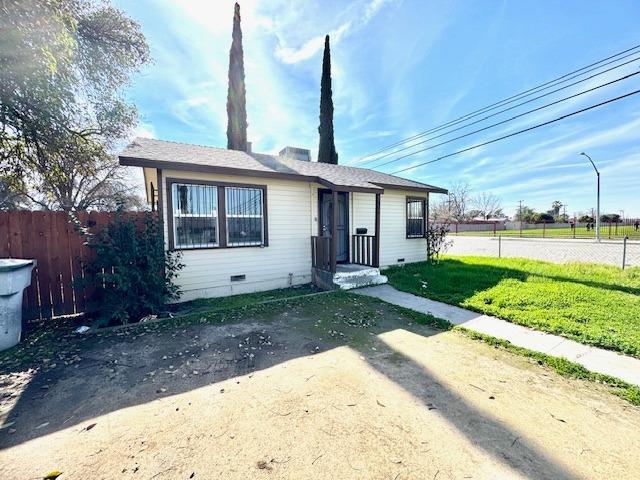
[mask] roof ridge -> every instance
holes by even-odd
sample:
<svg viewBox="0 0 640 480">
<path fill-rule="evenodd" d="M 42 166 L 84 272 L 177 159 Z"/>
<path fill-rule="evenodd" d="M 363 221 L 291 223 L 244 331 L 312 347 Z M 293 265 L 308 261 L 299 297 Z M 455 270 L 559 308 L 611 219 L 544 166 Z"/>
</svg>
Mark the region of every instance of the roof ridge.
<svg viewBox="0 0 640 480">
<path fill-rule="evenodd" d="M 244 153 L 248 153 L 242 151 L 236 150 L 232 150 L 225 148 L 210 145 L 206 145 L 195 143 L 190 143 L 171 140 L 160 139 L 147 137 L 138 137 L 133 138 L 133 141 L 136 141 L 140 139 L 144 140 L 148 140 L 165 143 L 169 143 L 178 145 L 193 146 L 213 149 L 218 150 L 237 152 Z"/>
<path fill-rule="evenodd" d="M 145 137 L 135 137 L 133 141 L 140 139 L 188 146 L 194 146 L 219 150 L 226 151 L 243 153 L 269 156 L 275 158 L 282 158 L 290 161 L 304 163 L 304 164 L 311 163 L 323 164 L 323 162 L 301 160 L 289 157 L 285 157 L 268 153 L 254 152 L 245 152 L 241 150 L 234 150 L 226 148 L 209 145 L 205 145 L 196 143 L 191 143 L 169 140 Z M 345 165 L 328 163 L 324 163 L 324 165 L 340 168 L 348 168 L 379 173 L 389 175 L 388 173 L 376 171 L 370 168 L 359 167 L 350 165 Z"/>
</svg>

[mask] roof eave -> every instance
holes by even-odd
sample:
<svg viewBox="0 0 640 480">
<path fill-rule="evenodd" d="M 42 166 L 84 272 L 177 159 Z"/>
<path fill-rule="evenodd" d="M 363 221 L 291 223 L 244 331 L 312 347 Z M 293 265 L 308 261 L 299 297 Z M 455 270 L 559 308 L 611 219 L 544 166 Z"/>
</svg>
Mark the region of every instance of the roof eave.
<svg viewBox="0 0 640 480">
<path fill-rule="evenodd" d="M 189 163 L 164 161 L 119 155 L 119 161 L 120 165 L 127 166 L 132 166 L 145 167 L 205 173 L 213 173 L 248 176 L 262 178 L 275 178 L 296 180 L 303 181 L 318 181 L 315 177 L 301 175 L 283 172 L 267 171 L 218 166 Z"/>
<path fill-rule="evenodd" d="M 343 185 L 335 184 L 321 177 L 281 172 L 246 169 L 190 163 L 163 161 L 123 155 L 119 155 L 119 161 L 120 165 L 153 168 L 168 169 L 182 171 L 188 171 L 204 173 L 213 173 L 254 177 L 261 178 L 275 178 L 318 183 L 331 189 L 339 191 L 349 191 L 367 193 L 384 193 L 384 188 L 381 186 L 375 188 L 347 185 Z"/>
</svg>

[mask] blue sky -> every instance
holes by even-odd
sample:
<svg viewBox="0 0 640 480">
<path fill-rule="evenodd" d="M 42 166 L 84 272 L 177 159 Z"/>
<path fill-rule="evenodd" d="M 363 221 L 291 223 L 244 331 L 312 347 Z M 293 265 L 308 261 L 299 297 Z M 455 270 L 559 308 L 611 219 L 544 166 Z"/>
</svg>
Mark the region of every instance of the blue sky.
<svg viewBox="0 0 640 480">
<path fill-rule="evenodd" d="M 634 1 L 420 1 L 416 0 L 300 1 L 269 0 L 240 2 L 244 40 L 249 136 L 255 151 L 276 153 L 285 145 L 305 147 L 317 154 L 320 77 L 324 34 L 331 34 L 336 144 L 341 164 L 376 166 L 359 160 L 362 156 L 418 132 L 443 123 L 640 43 L 636 19 L 640 18 L 640 2 Z M 468 182 L 474 193 L 490 192 L 500 197 L 507 212 L 512 214 L 519 200 L 539 210 L 547 210 L 555 199 L 567 203 L 567 213 L 587 211 L 595 206 L 595 174 L 580 151 L 589 153 L 602 171 L 602 210 L 640 216 L 640 94 L 545 128 L 400 174 L 407 177 L 446 187 L 455 182 Z M 228 52 L 230 48 L 233 2 L 224 0 L 115 0 L 115 4 L 140 23 L 150 44 L 154 63 L 137 75 L 127 94 L 140 110 L 138 134 L 162 139 L 226 147 L 226 107 Z M 470 137 L 380 168 L 389 173 L 640 88 L 639 76 Z M 549 102 L 639 70 L 640 61 L 545 98 Z"/>
</svg>

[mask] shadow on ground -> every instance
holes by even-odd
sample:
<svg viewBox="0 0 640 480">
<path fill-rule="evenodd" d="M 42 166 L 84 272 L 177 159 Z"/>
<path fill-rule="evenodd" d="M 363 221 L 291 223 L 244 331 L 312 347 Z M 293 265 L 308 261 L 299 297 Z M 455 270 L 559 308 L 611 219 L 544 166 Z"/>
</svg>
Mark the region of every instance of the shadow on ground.
<svg viewBox="0 0 640 480">
<path fill-rule="evenodd" d="M 557 281 L 577 284 L 589 287 L 636 295 L 640 295 L 640 287 L 633 285 L 625 285 L 620 283 L 620 279 L 615 279 L 609 282 L 592 280 L 565 275 L 557 275 L 541 272 L 530 272 L 520 269 L 503 266 L 498 266 L 483 262 L 477 263 L 464 262 L 455 258 L 444 258 L 435 266 L 430 265 L 425 262 L 415 263 L 400 267 L 391 268 L 386 272 L 394 280 L 394 284 L 419 292 L 420 280 L 429 282 L 437 277 L 442 281 L 442 285 L 460 285 L 459 291 L 450 294 L 449 300 L 460 303 L 475 293 L 491 289 L 507 278 L 522 282 L 526 282 L 529 277 L 535 277 Z M 438 295 L 445 295 L 450 289 L 446 288 L 445 292 L 438 292 L 436 283 L 431 283 L 430 288 Z M 612 267 L 604 265 L 595 265 L 596 268 L 608 269 Z M 534 265 L 538 260 L 522 259 Z M 517 261 L 517 258 L 507 258 L 506 261 Z M 493 260 L 487 257 L 487 261 Z"/>
<path fill-rule="evenodd" d="M 191 319 L 189 324 L 165 324 L 143 325 L 83 337 L 67 336 L 54 345 L 49 357 L 32 359 L 28 364 L 15 368 L 5 364 L 0 367 L 3 380 L 4 426 L 0 433 L 0 449 L 6 449 L 74 425 L 80 430 L 91 428 L 91 420 L 109 412 L 146 403 L 162 397 L 174 395 L 237 377 L 240 384 L 242 375 L 271 367 L 295 358 L 312 355 L 342 346 L 354 348 L 376 370 L 420 401 L 425 408 L 434 408 L 474 445 L 529 478 L 571 479 L 574 475 L 524 438 L 514 448 L 513 439 L 522 436 L 475 408 L 402 351 L 393 348 L 379 339 L 387 333 L 401 328 L 422 336 L 433 336 L 443 331 L 417 323 L 430 320 L 369 298 L 338 293 L 301 300 L 292 300 L 254 309 L 250 308 L 231 313 L 217 313 L 211 318 Z"/>
</svg>

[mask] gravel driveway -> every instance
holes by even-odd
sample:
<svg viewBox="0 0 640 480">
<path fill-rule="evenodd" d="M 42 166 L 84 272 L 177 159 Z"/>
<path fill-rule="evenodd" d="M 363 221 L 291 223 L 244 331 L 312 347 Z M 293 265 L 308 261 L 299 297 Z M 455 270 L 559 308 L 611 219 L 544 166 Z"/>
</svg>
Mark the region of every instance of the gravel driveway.
<svg viewBox="0 0 640 480">
<path fill-rule="evenodd" d="M 34 368 L 1 367 L 3 390 L 0 471 L 2 478 L 41 478 L 53 469 L 64 472 L 59 480 L 83 478 L 154 479 L 267 478 L 450 479 L 469 478 L 526 478 L 530 479 L 633 478 L 640 468 L 640 459 L 632 453 L 640 443 L 640 411 L 596 384 L 566 379 L 526 359 L 449 332 L 415 324 L 416 317 L 386 304 L 345 293 L 285 304 L 266 313 L 249 312 L 232 322 L 153 329 L 143 327 L 84 337 L 81 343 L 64 344 L 64 362 L 51 357 Z"/>
</svg>

